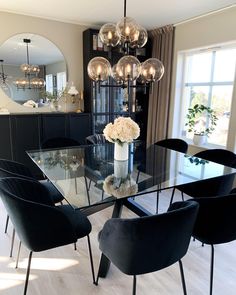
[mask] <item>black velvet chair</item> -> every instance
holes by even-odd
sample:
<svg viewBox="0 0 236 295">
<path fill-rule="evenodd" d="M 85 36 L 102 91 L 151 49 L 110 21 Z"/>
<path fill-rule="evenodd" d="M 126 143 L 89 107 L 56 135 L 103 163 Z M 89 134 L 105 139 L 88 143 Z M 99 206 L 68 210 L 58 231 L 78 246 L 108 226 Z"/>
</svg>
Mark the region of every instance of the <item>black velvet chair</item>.
<svg viewBox="0 0 236 295">
<path fill-rule="evenodd" d="M 44 149 L 57 148 L 70 147 L 74 146 L 78 146 L 80 145 L 79 142 L 71 138 L 65 137 L 54 137 L 46 140 L 41 144 L 41 148 Z"/>
<path fill-rule="evenodd" d="M 208 196 L 217 196 L 229 194 L 232 188 L 235 177 L 232 173 L 231 175 L 227 175 L 205 180 L 199 181 L 192 183 L 181 185 L 174 188 L 172 194 L 171 198 L 170 203 L 172 203 L 174 196 L 175 190 L 176 188 L 181 191 L 182 199 L 184 198 L 183 194 L 185 193 L 191 197 L 196 198 Z M 230 151 L 222 149 L 211 149 L 209 150 L 202 151 L 194 155 L 195 156 L 206 160 L 215 162 L 229 167 L 236 168 L 236 154 Z"/>
<path fill-rule="evenodd" d="M 199 205 L 199 210 L 195 224 L 193 232 L 193 237 L 197 239 L 203 243 L 211 246 L 211 255 L 210 278 L 210 295 L 212 295 L 213 291 L 213 279 L 214 257 L 214 245 L 218 244 L 227 243 L 232 241 L 236 239 L 236 220 L 235 216 L 236 208 L 236 193 L 231 195 L 221 196 L 217 197 L 201 198 L 195 200 Z"/>
<path fill-rule="evenodd" d="M 167 139 L 161 140 L 155 143 L 155 145 L 156 145 L 168 148 L 179 152 L 186 153 L 188 149 L 188 144 L 184 140 L 176 138 L 171 138 Z"/>
<path fill-rule="evenodd" d="M 63 205 L 55 206 L 53 202 L 51 201 L 47 191 L 43 185 L 35 181 L 18 178 L 5 178 L 0 180 L 0 191 L 2 200 L 18 235 L 21 241 L 30 251 L 24 290 L 24 295 L 26 295 L 28 283 L 32 253 L 46 250 L 76 242 L 79 239 L 87 236 L 93 278 L 93 282 L 95 282 L 92 256 L 89 235 L 91 231 L 91 224 L 85 215 L 77 209 L 76 211 L 69 205 Z"/>
<path fill-rule="evenodd" d="M 34 179 L 33 175 L 28 167 L 18 162 L 8 160 L 4 159 L 0 159 L 0 178 L 11 177 L 16 177 L 28 179 Z M 52 185 L 50 181 L 44 180 L 39 181 L 42 183 L 48 192 L 51 199 L 54 203 L 58 203 L 63 201 L 65 199 L 64 198 L 58 190 Z M 12 240 L 11 244 L 10 257 L 12 257 L 12 251 L 13 251 L 15 232 L 13 228 Z M 5 228 L 5 233 L 7 233 L 7 231 L 9 220 L 9 216 L 7 216 L 7 218 Z"/>
<path fill-rule="evenodd" d="M 89 144 L 102 144 L 107 142 L 104 135 L 102 134 L 93 134 L 95 135 L 91 135 L 87 137 L 86 138 L 86 143 Z"/>
<path fill-rule="evenodd" d="M 136 294 L 136 275 L 148 273 L 163 269 L 179 261 L 183 290 L 184 294 L 187 294 L 184 277 L 183 269 L 181 259 L 187 252 L 195 220 L 197 215 L 198 207 L 197 203 L 193 201 L 191 202 L 179 202 L 175 203 L 169 208 L 169 212 L 162 214 L 152 216 L 128 219 L 115 218 L 107 221 L 99 235 L 99 247 L 103 254 L 120 270 L 125 274 L 133 276 L 133 295 Z M 98 272 L 97 283 L 98 283 L 99 274 Z"/>
</svg>

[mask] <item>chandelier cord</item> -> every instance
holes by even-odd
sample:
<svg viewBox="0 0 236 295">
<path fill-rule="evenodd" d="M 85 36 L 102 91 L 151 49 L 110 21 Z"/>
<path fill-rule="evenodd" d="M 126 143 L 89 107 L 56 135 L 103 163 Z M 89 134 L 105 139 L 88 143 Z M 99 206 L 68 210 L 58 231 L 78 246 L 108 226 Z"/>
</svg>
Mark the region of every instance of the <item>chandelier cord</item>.
<svg viewBox="0 0 236 295">
<path fill-rule="evenodd" d="M 126 17 L 126 0 L 124 0 L 124 17 Z"/>
</svg>

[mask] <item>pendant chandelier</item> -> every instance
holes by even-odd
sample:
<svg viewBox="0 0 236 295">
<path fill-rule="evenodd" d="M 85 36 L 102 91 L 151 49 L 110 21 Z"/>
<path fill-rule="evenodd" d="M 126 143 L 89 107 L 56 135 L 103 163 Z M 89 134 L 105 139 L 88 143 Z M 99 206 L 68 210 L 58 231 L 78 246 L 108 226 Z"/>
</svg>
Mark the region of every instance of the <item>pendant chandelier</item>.
<svg viewBox="0 0 236 295">
<path fill-rule="evenodd" d="M 31 42 L 31 40 L 29 39 L 23 39 L 23 41 L 26 45 L 26 57 L 27 63 L 21 65 L 20 68 L 23 73 L 24 73 L 24 77 L 20 78 L 19 78 L 15 81 L 14 82 L 18 90 L 19 89 L 24 89 L 22 90 L 29 89 L 41 89 L 45 86 L 45 82 L 44 79 L 38 77 L 38 75 L 40 71 L 40 69 L 38 65 L 32 65 L 30 64 L 29 55 L 29 47 L 28 47 Z"/>
<path fill-rule="evenodd" d="M 148 39 L 148 35 L 146 29 L 141 26 L 133 19 L 126 16 L 126 0 L 124 0 L 124 16 L 117 24 L 109 23 L 103 25 L 99 32 L 99 37 L 104 45 L 108 47 L 110 56 L 112 47 L 121 46 L 125 55 L 112 67 L 109 61 L 103 57 L 96 57 L 90 60 L 87 69 L 89 77 L 94 81 L 96 86 L 98 86 L 98 92 L 100 92 L 100 87 L 118 87 L 127 88 L 128 94 L 130 93 L 130 87 L 141 87 L 135 83 L 137 79 L 143 87 L 152 87 L 153 83 L 161 79 L 164 73 L 164 67 L 161 61 L 156 58 L 149 58 L 141 64 L 135 56 L 130 54 L 131 51 L 135 52 L 136 48 L 142 48 L 146 43 Z M 116 85 L 103 84 L 101 83 L 108 80 L 111 76 L 116 83 Z"/>
<path fill-rule="evenodd" d="M 1 59 L 0 61 L 1 65 L 0 79 L 0 83 L 1 87 L 2 87 L 6 86 L 6 82 L 7 82 L 8 75 L 7 75 L 4 73 L 4 69 L 3 64 L 4 60 Z"/>
</svg>

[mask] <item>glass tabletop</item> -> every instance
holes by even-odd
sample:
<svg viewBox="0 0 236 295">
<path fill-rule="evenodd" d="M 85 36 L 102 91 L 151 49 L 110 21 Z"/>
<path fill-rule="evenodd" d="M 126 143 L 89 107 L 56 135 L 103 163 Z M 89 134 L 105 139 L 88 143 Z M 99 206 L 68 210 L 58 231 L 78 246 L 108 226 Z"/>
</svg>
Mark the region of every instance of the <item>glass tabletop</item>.
<svg viewBox="0 0 236 295">
<path fill-rule="evenodd" d="M 168 149 L 155 145 L 147 149 L 140 143 L 135 143 L 130 145 L 129 150 L 129 157 L 128 161 L 114 161 L 114 144 L 91 145 L 60 149 L 28 151 L 27 154 L 62 194 L 69 203 L 78 207 L 83 208 L 104 202 L 108 202 L 117 198 L 122 198 L 140 195 L 159 190 L 167 189 L 175 186 L 224 175 L 235 173 L 235 169 Z"/>
</svg>

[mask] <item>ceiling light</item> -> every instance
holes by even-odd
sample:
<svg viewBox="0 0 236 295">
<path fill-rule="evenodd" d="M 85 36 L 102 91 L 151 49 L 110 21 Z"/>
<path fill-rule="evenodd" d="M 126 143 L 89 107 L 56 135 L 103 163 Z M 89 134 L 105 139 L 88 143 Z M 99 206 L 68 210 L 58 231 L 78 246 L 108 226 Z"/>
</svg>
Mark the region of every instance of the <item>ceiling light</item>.
<svg viewBox="0 0 236 295">
<path fill-rule="evenodd" d="M 45 82 L 43 78 L 39 78 L 38 75 L 40 71 L 40 69 L 38 65 L 32 65 L 30 64 L 29 55 L 29 45 L 32 41 L 29 39 L 23 39 L 23 41 L 26 45 L 26 55 L 27 63 L 21 65 L 20 68 L 22 72 L 23 72 L 25 76 L 17 79 L 14 82 L 18 90 L 19 89 L 24 89 L 22 90 L 29 89 L 41 89 L 45 86 Z"/>
<path fill-rule="evenodd" d="M 93 80 L 98 87 L 98 91 L 100 91 L 100 87 L 119 87 L 128 88 L 128 94 L 130 87 L 141 87 L 134 82 L 137 80 L 142 83 L 145 88 L 148 86 L 161 79 L 164 73 L 164 67 L 161 61 L 155 58 L 150 58 L 141 64 L 137 58 L 132 53 L 135 49 L 144 47 L 148 39 L 148 35 L 146 29 L 141 26 L 133 19 L 126 16 L 126 0 L 124 0 L 124 16 L 117 24 L 109 23 L 103 25 L 99 32 L 99 37 L 104 45 L 109 48 L 109 52 L 108 56 L 111 57 L 111 47 L 121 46 L 124 54 L 124 56 L 112 68 L 109 61 L 103 57 L 96 57 L 90 60 L 87 69 L 89 77 Z M 110 76 L 116 81 L 116 85 L 102 84 L 101 83 L 109 80 Z"/>
</svg>

